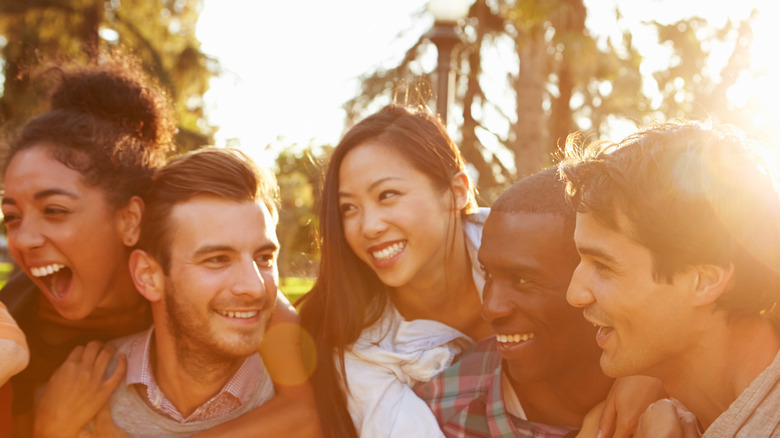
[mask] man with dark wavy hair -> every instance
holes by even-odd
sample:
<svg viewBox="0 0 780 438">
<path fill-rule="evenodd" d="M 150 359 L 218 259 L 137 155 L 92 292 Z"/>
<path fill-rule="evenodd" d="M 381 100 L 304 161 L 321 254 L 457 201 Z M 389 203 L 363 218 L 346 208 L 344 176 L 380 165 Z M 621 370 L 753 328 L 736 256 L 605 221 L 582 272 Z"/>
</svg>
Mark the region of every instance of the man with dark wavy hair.
<svg viewBox="0 0 780 438">
<path fill-rule="evenodd" d="M 566 295 L 570 304 L 583 308 L 585 318 L 599 329 L 595 338 L 602 351 L 599 365 L 611 377 L 641 374 L 659 378 L 674 402 L 657 403 L 645 413 L 639 430 L 656 430 L 648 436 L 657 436 L 659 426 L 674 426 L 677 434 L 697 435 L 696 429 L 677 423 L 683 412 L 679 402 L 694 414 L 705 437 L 780 437 L 780 340 L 777 305 L 780 289 L 780 204 L 777 169 L 758 146 L 750 142 L 733 129 L 683 121 L 651 126 L 615 144 L 594 144 L 582 149 L 570 144 L 560 170 L 567 184 L 568 197 L 577 210 L 575 242 L 581 258 Z"/>
</svg>

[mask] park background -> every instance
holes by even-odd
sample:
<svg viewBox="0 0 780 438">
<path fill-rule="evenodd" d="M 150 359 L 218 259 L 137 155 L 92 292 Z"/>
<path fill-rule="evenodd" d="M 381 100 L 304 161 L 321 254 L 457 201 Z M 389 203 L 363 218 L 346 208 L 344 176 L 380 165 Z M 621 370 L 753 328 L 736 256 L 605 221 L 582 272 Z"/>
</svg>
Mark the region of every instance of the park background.
<svg viewBox="0 0 780 438">
<path fill-rule="evenodd" d="M 87 59 L 112 46 L 122 46 L 139 55 L 147 69 L 171 95 L 176 107 L 179 152 L 212 144 L 242 148 L 260 164 L 275 169 L 283 196 L 278 231 L 282 247 L 280 270 L 282 291 L 295 298 L 308 289 L 318 264 L 316 202 L 324 162 L 345 128 L 390 102 L 438 108 L 438 48 L 431 40 L 432 31 L 455 31 L 460 41 L 452 51 L 446 128 L 462 150 L 484 205 L 489 205 L 509 184 L 554 162 L 554 154 L 570 132 L 581 132 L 584 139 L 618 139 L 648 123 L 683 117 L 735 124 L 756 139 L 776 146 L 780 111 L 780 63 L 776 52 L 780 39 L 780 6 L 772 0 L 721 1 L 715 0 L 442 0 L 446 7 L 465 1 L 466 16 L 454 22 L 436 21 L 425 0 L 0 0 L 0 129 L 7 136 L 28 118 L 45 110 L 45 89 L 27 73 L 49 58 Z"/>
</svg>

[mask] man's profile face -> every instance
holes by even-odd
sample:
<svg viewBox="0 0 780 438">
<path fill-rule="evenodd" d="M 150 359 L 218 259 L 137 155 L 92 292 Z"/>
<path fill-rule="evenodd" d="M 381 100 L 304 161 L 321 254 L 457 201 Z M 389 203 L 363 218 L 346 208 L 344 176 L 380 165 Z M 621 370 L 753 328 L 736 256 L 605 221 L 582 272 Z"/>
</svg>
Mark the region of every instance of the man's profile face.
<svg viewBox="0 0 780 438">
<path fill-rule="evenodd" d="M 595 328 L 583 319 L 580 311 L 566 303 L 566 291 L 573 271 L 579 260 L 570 237 L 564 235 L 564 219 L 557 215 L 493 211 L 489 215 L 484 228 L 479 257 L 489 276 L 485 287 L 482 314 L 496 332 L 498 350 L 506 362 L 510 378 L 520 384 L 553 378 L 585 367 L 598 367 L 599 349 L 594 341 Z"/>
<path fill-rule="evenodd" d="M 693 350 L 692 334 L 696 332 L 696 318 L 688 301 L 695 287 L 698 278 L 692 269 L 675 275 L 671 283 L 653 279 L 653 259 L 651 251 L 626 235 L 605 226 L 591 213 L 578 213 L 574 238 L 581 260 L 572 278 L 566 299 L 574 306 L 582 307 L 585 319 L 598 326 L 596 340 L 603 350 L 600 363 L 605 374 L 612 377 L 641 374 L 663 378 L 665 373 L 679 368 L 675 361 L 682 360 L 684 352 Z M 618 225 L 621 230 L 631 229 L 625 216 L 618 214 Z"/>
<path fill-rule="evenodd" d="M 167 277 L 164 294 L 169 326 L 180 350 L 210 352 L 221 357 L 240 357 L 249 355 L 257 351 L 274 308 L 276 299 L 278 278 L 276 265 L 279 247 L 272 218 L 266 206 L 261 202 L 240 202 L 209 196 L 197 196 L 189 201 L 175 206 L 172 210 L 170 220 L 172 236 L 170 272 Z"/>
</svg>

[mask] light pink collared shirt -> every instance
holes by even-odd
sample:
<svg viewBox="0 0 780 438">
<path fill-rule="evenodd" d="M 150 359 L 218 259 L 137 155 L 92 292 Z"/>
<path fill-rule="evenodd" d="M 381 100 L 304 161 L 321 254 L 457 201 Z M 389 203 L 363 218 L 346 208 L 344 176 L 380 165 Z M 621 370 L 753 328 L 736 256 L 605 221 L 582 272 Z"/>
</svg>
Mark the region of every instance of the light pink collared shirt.
<svg viewBox="0 0 780 438">
<path fill-rule="evenodd" d="M 155 327 L 151 327 L 144 336 L 139 336 L 133 343 L 128 354 L 127 363 L 126 386 L 141 385 L 139 393 L 145 394 L 144 401 L 158 413 L 181 423 L 185 423 L 205 420 L 223 415 L 239 407 L 250 399 L 264 372 L 259 354 L 254 354 L 246 358 L 238 370 L 216 395 L 200 406 L 190 415 L 186 419 L 167 398 L 160 389 L 152 373 L 150 358 L 150 350 Z"/>
</svg>

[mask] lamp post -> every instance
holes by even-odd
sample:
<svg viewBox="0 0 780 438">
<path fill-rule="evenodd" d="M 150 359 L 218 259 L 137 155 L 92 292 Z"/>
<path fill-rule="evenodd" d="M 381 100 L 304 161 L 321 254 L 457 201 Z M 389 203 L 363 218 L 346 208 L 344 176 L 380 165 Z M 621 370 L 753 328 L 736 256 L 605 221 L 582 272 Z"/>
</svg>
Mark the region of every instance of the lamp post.
<svg viewBox="0 0 780 438">
<path fill-rule="evenodd" d="M 429 40 L 437 47 L 438 54 L 437 69 L 437 85 L 436 106 L 443 123 L 446 127 L 448 109 L 450 98 L 450 87 L 452 67 L 452 56 L 453 48 L 462 40 L 456 30 L 459 20 L 467 16 L 471 0 L 430 0 L 427 7 L 428 11 L 435 17 L 434 25 L 427 35 Z"/>
</svg>

